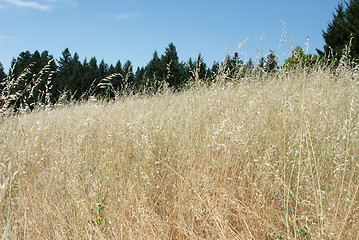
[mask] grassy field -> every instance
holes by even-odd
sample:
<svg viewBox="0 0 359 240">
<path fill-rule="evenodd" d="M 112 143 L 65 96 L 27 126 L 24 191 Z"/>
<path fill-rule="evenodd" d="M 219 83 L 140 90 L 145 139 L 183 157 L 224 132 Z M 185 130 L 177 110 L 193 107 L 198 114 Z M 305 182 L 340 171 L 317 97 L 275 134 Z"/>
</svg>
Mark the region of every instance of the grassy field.
<svg viewBox="0 0 359 240">
<path fill-rule="evenodd" d="M 192 88 L 178 93 L 167 91 L 151 96 L 129 96 L 111 102 L 91 101 L 66 105 L 5 118 L 0 123 L 0 169 L 2 176 L 0 180 L 0 239 L 359 239 L 359 84 L 358 69 L 342 67 L 332 71 L 322 68 L 311 71 L 300 70 L 274 75 L 255 75 L 229 82 L 219 81 L 211 85 L 198 84 Z"/>
</svg>

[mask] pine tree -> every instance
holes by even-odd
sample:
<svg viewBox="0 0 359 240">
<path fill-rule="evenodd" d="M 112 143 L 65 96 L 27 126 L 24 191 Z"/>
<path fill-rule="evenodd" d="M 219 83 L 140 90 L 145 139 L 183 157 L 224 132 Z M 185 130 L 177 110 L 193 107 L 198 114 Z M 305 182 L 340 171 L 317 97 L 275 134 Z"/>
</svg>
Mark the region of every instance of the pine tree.
<svg viewBox="0 0 359 240">
<path fill-rule="evenodd" d="M 51 54 L 50 56 L 48 51 L 43 51 L 40 55 L 38 52 L 34 52 L 32 59 L 35 65 L 35 73 L 39 74 L 40 81 L 34 92 L 34 99 L 43 103 L 49 103 L 48 101 L 54 102 L 54 99 L 52 99 L 53 89 L 53 85 L 52 81 L 55 79 L 56 75 L 57 68 L 56 64 L 52 55 Z"/>
<path fill-rule="evenodd" d="M 2 96 L 2 94 L 1 94 L 5 86 L 4 87 L 5 81 L 5 79 L 7 75 L 5 74 L 3 66 L 1 62 L 0 63 L 0 96 Z"/>
<path fill-rule="evenodd" d="M 121 62 L 122 61 L 118 60 L 115 66 L 113 66 L 111 65 L 109 69 L 109 74 L 120 74 L 120 75 L 113 78 L 111 82 L 112 82 L 112 87 L 113 87 L 115 91 L 121 91 L 121 87 L 123 84 L 123 82 L 125 75 L 123 71 Z"/>
<path fill-rule="evenodd" d="M 8 75 L 5 74 L 3 66 L 1 62 L 0 63 L 0 82 L 2 82 L 2 80 Z"/>
<path fill-rule="evenodd" d="M 173 43 L 170 43 L 166 49 L 164 54 L 161 56 L 161 60 L 162 64 L 161 66 L 165 76 L 161 76 L 168 82 L 169 87 L 172 87 L 176 89 L 180 88 L 182 85 L 186 83 L 186 81 L 185 77 L 186 77 L 184 65 L 183 63 L 180 63 L 176 48 Z"/>
<path fill-rule="evenodd" d="M 160 82 L 162 82 L 165 72 L 165 67 L 162 62 L 158 55 L 158 51 L 155 51 L 152 58 L 146 66 L 145 68 L 144 81 L 145 81 L 148 88 L 152 88 L 156 90 L 160 85 Z"/>
<path fill-rule="evenodd" d="M 53 73 L 55 72 L 57 68 L 56 64 L 52 61 L 53 56 L 49 55 L 47 51 L 43 51 L 40 55 L 40 52 L 36 50 L 33 54 L 28 51 L 24 52 L 21 52 L 17 58 L 12 60 L 12 66 L 13 70 L 11 74 L 11 79 L 17 79 L 16 85 L 12 90 L 11 94 L 17 93 L 21 93 L 21 97 L 16 102 L 16 106 L 13 107 L 17 108 L 21 106 L 19 105 L 30 107 L 31 110 L 35 103 L 45 101 L 46 84 L 48 84 L 49 76 L 53 77 Z"/>
<path fill-rule="evenodd" d="M 59 69 L 56 80 L 56 84 L 54 84 L 56 91 L 56 95 L 57 97 L 65 91 L 69 91 L 70 95 L 74 98 L 78 100 L 87 89 L 90 84 L 84 80 L 85 74 L 85 70 L 82 64 L 79 59 L 79 55 L 75 52 L 73 56 L 67 47 L 62 53 L 62 58 L 61 56 L 58 62 L 59 64 Z"/>
<path fill-rule="evenodd" d="M 128 91 L 129 90 L 134 90 L 135 86 L 135 79 L 133 71 L 133 67 L 131 61 L 129 60 L 127 61 L 126 61 L 122 68 L 122 70 L 124 75 L 122 90 Z"/>
<path fill-rule="evenodd" d="M 185 78 L 189 80 L 190 79 L 200 79 L 204 80 L 207 76 L 208 70 L 205 62 L 204 61 L 204 60 L 200 53 L 195 61 L 193 61 L 192 58 L 190 58 L 185 66 Z"/>
<path fill-rule="evenodd" d="M 216 77 L 220 70 L 220 63 L 217 61 L 215 61 L 210 69 L 210 74 L 208 76 L 212 81 L 215 80 Z"/>
<path fill-rule="evenodd" d="M 73 57 L 71 61 L 72 67 L 72 71 L 68 82 L 68 86 L 75 99 L 80 99 L 80 98 L 85 91 L 88 90 L 91 83 L 85 79 L 84 80 L 84 76 L 85 72 L 82 64 L 80 61 L 79 56 L 77 52 L 75 52 Z"/>
<path fill-rule="evenodd" d="M 317 49 L 317 51 L 321 56 L 325 55 L 334 57 L 334 59 L 339 59 L 343 55 L 343 51 L 347 45 L 349 45 L 352 38 L 351 47 L 351 57 L 358 59 L 359 57 L 359 0 L 351 0 L 348 4 L 347 2 L 338 4 L 336 9 L 336 13 L 333 14 L 333 18 L 332 22 L 328 24 L 326 31 L 323 31 L 323 37 L 325 41 L 324 52 Z"/>
<path fill-rule="evenodd" d="M 91 87 L 94 83 L 95 85 L 97 80 L 98 82 L 100 77 L 99 69 L 96 58 L 94 57 L 92 57 L 88 63 L 86 57 L 82 64 L 83 66 L 83 70 L 84 74 L 82 78 L 82 84 L 81 82 L 82 90 L 83 92 L 87 92 Z"/>
<path fill-rule="evenodd" d="M 288 59 L 286 59 L 283 65 L 283 68 L 288 70 L 293 69 L 302 68 L 306 68 L 310 69 L 311 68 L 320 61 L 320 59 L 318 55 L 314 54 L 305 54 L 303 49 L 301 47 L 297 46 L 296 48 L 292 50 L 291 55 Z"/>
<path fill-rule="evenodd" d="M 251 57 L 247 63 L 246 62 L 245 69 L 245 74 L 252 74 L 254 70 L 254 65 L 252 60 Z"/>
<path fill-rule="evenodd" d="M 62 53 L 62 57 L 58 60 L 58 64 L 59 66 L 56 81 L 54 81 L 54 91 L 55 89 L 54 95 L 56 99 L 65 91 L 69 91 L 68 83 L 71 75 L 72 73 L 72 55 L 67 47 Z"/>
<path fill-rule="evenodd" d="M 196 71 L 198 75 L 197 77 L 200 79 L 204 80 L 206 78 L 207 68 L 206 63 L 204 61 L 203 57 L 199 54 L 195 63 L 196 68 L 195 71 Z"/>
<path fill-rule="evenodd" d="M 143 90 L 143 88 L 144 88 L 146 84 L 145 79 L 145 68 L 143 67 L 138 67 L 136 71 L 135 76 L 136 89 L 139 90 Z"/>
<path fill-rule="evenodd" d="M 99 74 L 100 80 L 104 78 L 108 75 L 108 71 L 109 69 L 108 64 L 105 63 L 103 59 L 102 59 L 99 65 Z"/>
<path fill-rule="evenodd" d="M 185 71 L 186 77 L 187 79 L 191 79 L 195 78 L 196 66 L 196 62 L 191 59 L 193 58 L 190 58 L 187 62 L 185 66 Z"/>
<path fill-rule="evenodd" d="M 102 59 L 99 65 L 98 66 L 97 61 L 95 57 L 92 57 L 87 65 L 83 64 L 84 68 L 84 72 L 86 76 L 83 80 L 83 91 L 85 94 L 84 98 L 85 97 L 89 97 L 95 95 L 107 95 L 107 97 L 114 97 L 114 95 L 113 94 L 108 92 L 108 87 L 105 87 L 105 85 L 109 84 L 109 83 L 106 78 L 110 73 L 110 69 L 108 65 Z M 113 72 L 114 68 L 111 64 L 112 67 L 111 72 L 112 70 Z"/>
<path fill-rule="evenodd" d="M 28 51 L 25 52 L 21 52 L 17 58 L 12 60 L 13 74 L 14 74 L 13 77 L 15 78 L 19 77 L 22 72 L 28 67 L 32 64 L 31 56 L 33 55 Z"/>
<path fill-rule="evenodd" d="M 274 51 L 270 50 L 270 51 L 266 56 L 261 58 L 257 69 L 264 72 L 268 73 L 277 72 L 279 69 L 279 65 L 277 57 Z"/>
<path fill-rule="evenodd" d="M 239 53 L 237 52 L 235 52 L 233 56 L 227 55 L 227 56 L 223 65 L 223 66 L 227 72 L 229 78 L 239 78 L 242 73 L 243 62 L 244 61 L 240 60 Z"/>
<path fill-rule="evenodd" d="M 346 14 L 349 31 L 351 35 L 350 37 L 353 37 L 351 47 L 351 56 L 354 58 L 358 60 L 359 58 L 359 0 L 352 0 L 349 5 L 347 9 Z"/>
<path fill-rule="evenodd" d="M 272 51 L 270 51 L 268 55 L 266 60 L 266 64 L 265 71 L 268 72 L 275 72 L 279 69 L 279 65 L 278 60 L 276 54 Z"/>
<path fill-rule="evenodd" d="M 265 64 L 266 61 L 264 57 L 261 57 L 260 59 L 257 67 L 257 71 L 264 71 L 265 66 L 266 62 Z"/>
</svg>

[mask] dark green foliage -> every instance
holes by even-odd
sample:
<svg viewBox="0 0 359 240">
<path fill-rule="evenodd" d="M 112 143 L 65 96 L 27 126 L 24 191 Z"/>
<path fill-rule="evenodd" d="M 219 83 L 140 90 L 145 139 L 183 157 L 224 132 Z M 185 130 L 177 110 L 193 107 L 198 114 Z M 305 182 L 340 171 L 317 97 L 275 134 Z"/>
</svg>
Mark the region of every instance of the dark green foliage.
<svg viewBox="0 0 359 240">
<path fill-rule="evenodd" d="M 110 66 L 108 71 L 108 75 L 116 74 L 120 74 L 113 78 L 112 79 L 111 83 L 114 90 L 120 92 L 123 85 L 124 75 L 125 77 L 124 71 L 123 71 L 121 62 L 122 61 L 118 60 L 115 66 L 111 65 Z"/>
<path fill-rule="evenodd" d="M 102 60 L 99 65 L 98 67 L 99 71 L 99 79 L 102 79 L 106 77 L 108 73 L 109 67 L 108 68 L 108 64 L 105 63 L 104 60 Z"/>
<path fill-rule="evenodd" d="M 114 75 L 118 69 L 116 68 L 120 67 L 120 73 L 122 70 L 120 62 L 117 64 L 120 65 L 115 67 L 111 66 L 110 67 L 102 60 L 99 65 L 96 58 L 92 57 L 88 63 L 86 58 L 82 64 L 80 61 L 79 56 L 76 52 L 72 57 L 72 55 L 67 47 L 63 52 L 59 60 L 59 67 L 55 83 L 56 93 L 55 99 L 58 99 L 63 93 L 68 92 L 68 96 L 76 100 L 81 99 L 85 99 L 89 97 L 93 92 L 94 88 L 99 84 L 104 87 L 102 80 L 106 78 L 110 75 L 112 75 L 111 80 L 114 84 L 113 86 L 119 87 L 121 75 Z M 102 87 L 102 91 L 98 91 L 95 93 L 100 94 L 106 92 Z"/>
<path fill-rule="evenodd" d="M 245 67 L 245 73 L 247 74 L 251 74 L 254 70 L 254 65 L 252 59 L 250 58 Z"/>
<path fill-rule="evenodd" d="M 279 70 L 279 65 L 277 57 L 274 51 L 270 50 L 270 51 L 266 56 L 261 58 L 257 69 L 260 71 L 267 73 L 271 73 L 276 72 Z"/>
<path fill-rule="evenodd" d="M 32 54 L 28 51 L 19 54 L 18 58 L 12 60 L 12 69 L 8 77 L 8 84 L 13 85 L 7 94 L 14 97 L 14 104 L 9 100 L 9 105 L 13 105 L 14 109 L 25 106 L 31 109 L 34 107 L 34 104 L 47 102 L 49 99 L 52 83 L 51 81 L 56 71 L 57 67 L 51 55 L 46 51 L 44 51 L 40 54 L 38 50 Z"/>
<path fill-rule="evenodd" d="M 85 78 L 92 82 L 100 78 L 101 76 L 99 68 L 97 63 L 97 59 L 94 57 L 92 57 L 87 65 L 86 60 L 85 61 L 83 65 L 84 65 L 85 69 Z"/>
<path fill-rule="evenodd" d="M 170 43 L 166 49 L 164 54 L 160 58 L 157 53 L 159 52 L 155 51 L 152 58 L 145 68 L 143 75 L 145 79 L 141 82 L 146 83 L 147 88 L 156 90 L 165 83 L 170 87 L 174 89 L 178 89 L 185 85 L 188 79 L 188 71 L 186 72 L 185 64 L 179 61 L 179 59 L 176 48 L 173 43 Z"/>
<path fill-rule="evenodd" d="M 351 0 L 349 3 L 345 2 L 338 5 L 336 9 L 336 13 L 333 14 L 333 18 L 332 22 L 328 24 L 326 31 L 323 31 L 323 37 L 325 41 L 324 51 L 317 50 L 320 56 L 325 55 L 329 57 L 333 57 L 335 59 L 339 59 L 344 53 L 345 47 L 350 45 L 351 49 L 350 54 L 352 58 L 359 59 L 359 0 Z"/>
<path fill-rule="evenodd" d="M 5 83 L 5 79 L 7 75 L 5 74 L 3 66 L 1 62 L 0 63 L 0 92 L 2 92 L 2 91 L 5 86 L 4 87 Z"/>
<path fill-rule="evenodd" d="M 92 81 L 88 80 L 85 76 L 86 69 L 80 61 L 79 56 L 76 52 L 73 57 L 68 48 L 66 48 L 62 53 L 62 58 L 61 56 L 58 62 L 59 66 L 59 70 L 57 74 L 56 83 L 55 81 L 54 86 L 57 91 L 55 96 L 59 96 L 66 91 L 69 91 L 69 95 L 76 99 L 80 98 L 86 89 L 90 86 Z"/>
<path fill-rule="evenodd" d="M 160 86 L 160 82 L 162 82 L 165 73 L 165 69 L 160 58 L 159 59 L 158 53 L 159 52 L 155 51 L 152 58 L 149 62 L 145 68 L 145 72 L 144 75 L 147 88 L 152 88 L 156 90 Z"/>
<path fill-rule="evenodd" d="M 3 66 L 1 62 L 0 63 L 0 83 L 6 76 L 6 74 L 5 74 Z"/>
<path fill-rule="evenodd" d="M 120 60 L 114 65 L 108 65 L 102 60 L 99 64 L 95 57 L 81 61 L 78 53 L 71 54 L 70 50 L 67 47 L 63 52 L 56 62 L 47 51 L 41 52 L 35 51 L 33 54 L 28 51 L 20 53 L 18 58 L 12 60 L 13 66 L 7 77 L 0 63 L 0 77 L 13 80 L 20 79 L 11 89 L 12 93 L 17 93 L 21 90 L 27 88 L 32 91 L 23 91 L 24 99 L 28 106 L 37 102 L 46 104 L 51 103 L 55 103 L 60 100 L 85 100 L 94 95 L 106 98 L 113 98 L 116 96 L 115 92 L 122 94 L 129 94 L 141 92 L 156 92 L 166 86 L 170 87 L 173 90 L 179 90 L 191 86 L 187 83 L 193 80 L 208 81 L 216 80 L 218 75 L 224 76 L 229 80 L 241 78 L 246 74 L 253 72 L 254 67 L 251 60 L 246 64 L 240 59 L 237 52 L 232 56 L 227 56 L 224 62 L 215 62 L 209 69 L 200 53 L 195 60 L 190 59 L 185 63 L 180 61 L 174 44 L 170 43 L 161 56 L 155 51 L 152 58 L 145 67 L 138 67 L 135 73 L 131 61 L 126 61 L 123 65 Z M 272 51 L 263 61 L 262 67 L 269 72 L 277 70 L 278 68 L 275 55 Z"/>
<path fill-rule="evenodd" d="M 353 37 L 352 41 L 351 50 L 351 56 L 356 59 L 358 60 L 359 58 L 359 0 L 352 0 L 349 5 L 346 12 L 347 18 L 348 27 L 351 35 Z"/>
<path fill-rule="evenodd" d="M 315 54 L 305 54 L 303 49 L 301 47 L 297 46 L 296 48 L 292 50 L 291 55 L 288 59 L 286 59 L 284 65 L 283 63 L 283 68 L 287 70 L 291 70 L 301 68 L 311 69 L 312 68 L 319 62 L 323 61 L 324 60 L 317 55 Z"/>
<path fill-rule="evenodd" d="M 87 64 L 87 59 L 84 60 L 83 65 L 83 70 L 84 74 L 81 80 L 82 80 L 81 86 L 81 96 L 84 96 L 84 94 L 86 95 L 87 90 L 94 84 L 95 84 L 102 79 L 101 72 L 100 74 L 100 69 L 97 63 L 97 59 L 94 57 L 93 56 Z"/>
<path fill-rule="evenodd" d="M 191 79 L 195 79 L 196 77 L 196 62 L 191 59 L 193 58 L 190 58 L 187 62 L 185 66 L 185 70 L 186 78 Z"/>
<path fill-rule="evenodd" d="M 144 89 L 146 84 L 145 79 L 145 68 L 143 67 L 138 67 L 135 74 L 136 89 L 137 91 L 141 91 L 146 90 Z"/>
<path fill-rule="evenodd" d="M 238 52 L 235 52 L 233 56 L 227 56 L 225 59 L 224 66 L 227 73 L 227 76 L 232 79 L 235 78 L 242 77 L 243 71 L 243 66 L 244 62 L 241 60 L 240 60 Z"/>
<path fill-rule="evenodd" d="M 209 69 L 210 74 L 209 72 L 208 77 L 211 79 L 209 80 L 214 80 L 220 69 L 220 63 L 217 61 L 215 61 L 212 66 L 210 70 Z"/>
<path fill-rule="evenodd" d="M 153 58 L 146 67 L 139 67 L 134 75 L 132 62 L 127 60 L 123 66 L 119 60 L 115 66 L 106 64 L 103 60 L 98 64 L 97 60 L 94 56 L 88 61 L 86 58 L 82 63 L 79 56 L 76 52 L 72 55 L 68 47 L 63 51 L 61 57 L 56 61 L 52 61 L 53 57 L 46 51 L 42 52 L 35 51 L 33 54 L 28 51 L 20 53 L 18 58 L 12 60 L 13 67 L 8 78 L 4 72 L 2 65 L 0 65 L 0 77 L 8 79 L 0 82 L 2 87 L 11 82 L 10 90 L 5 93 L 9 96 L 22 95 L 21 100 L 25 100 L 27 107 L 37 102 L 55 103 L 60 99 L 75 100 L 86 99 L 92 95 L 90 94 L 103 95 L 107 97 L 114 97 L 114 90 L 120 93 L 126 92 L 128 93 L 142 91 L 149 87 L 157 89 L 165 82 L 174 89 L 180 88 L 184 83 L 186 79 L 184 68 L 184 64 L 179 61 L 175 46 L 171 43 L 160 58 L 156 51 Z M 15 102 L 20 106 L 26 104 L 16 100 Z M 112 93 L 108 93 L 107 87 L 111 88 Z M 25 89 L 31 89 L 31 91 L 25 91 Z"/>
<path fill-rule="evenodd" d="M 195 63 L 196 74 L 198 74 L 198 78 L 203 80 L 204 79 L 206 78 L 207 72 L 207 67 L 205 62 L 204 61 L 203 57 L 199 54 Z"/>
<path fill-rule="evenodd" d="M 205 62 L 200 53 L 195 61 L 194 61 L 190 58 L 185 66 L 185 71 L 186 79 L 191 80 L 203 80 L 207 78 L 207 75 L 209 75 L 207 67 Z"/>
<path fill-rule="evenodd" d="M 136 80 L 133 72 L 133 68 L 132 64 L 130 60 L 126 61 L 122 68 L 124 78 L 123 80 L 122 89 L 126 91 L 133 90 L 136 88 L 136 84 L 135 80 Z"/>
<path fill-rule="evenodd" d="M 161 57 L 161 64 L 162 79 L 163 79 L 168 83 L 169 87 L 176 89 L 177 89 L 184 85 L 187 81 L 186 76 L 184 65 L 184 64 L 179 61 L 179 57 L 178 57 L 176 48 L 173 43 L 170 43 L 168 47 L 165 49 L 165 53 Z"/>
</svg>

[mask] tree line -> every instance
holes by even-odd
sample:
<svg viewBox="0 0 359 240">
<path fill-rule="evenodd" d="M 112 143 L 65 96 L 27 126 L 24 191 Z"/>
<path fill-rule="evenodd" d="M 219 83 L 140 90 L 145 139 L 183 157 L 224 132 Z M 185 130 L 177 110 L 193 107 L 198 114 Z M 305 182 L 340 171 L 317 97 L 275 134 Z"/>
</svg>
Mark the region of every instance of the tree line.
<svg viewBox="0 0 359 240">
<path fill-rule="evenodd" d="M 0 78 L 4 84 L 6 78 L 17 79 L 21 78 L 14 91 L 18 88 L 23 88 L 34 81 L 34 77 L 38 77 L 39 82 L 36 87 L 37 93 L 32 96 L 32 100 L 38 100 L 41 94 L 47 91 L 51 97 L 50 101 L 55 102 L 61 97 L 64 92 L 68 92 L 68 96 L 76 100 L 80 99 L 90 94 L 89 92 L 96 84 L 103 84 L 100 86 L 111 86 L 112 91 L 121 92 L 127 89 L 136 92 L 151 89 L 155 91 L 164 84 L 175 90 L 180 89 L 193 79 L 213 79 L 219 70 L 226 71 L 229 78 L 230 77 L 238 76 L 240 68 L 243 76 L 246 72 L 255 71 L 254 66 L 251 60 L 246 63 L 240 59 L 238 53 L 228 57 L 221 63 L 215 61 L 211 67 L 207 66 L 201 54 L 194 60 L 190 58 L 187 62 L 183 62 L 179 59 L 175 45 L 171 42 L 160 57 L 156 50 L 151 59 L 145 67 L 138 67 L 135 71 L 130 59 L 123 63 L 119 60 L 115 65 L 105 63 L 103 59 L 100 63 L 95 57 L 81 61 L 78 52 L 72 54 L 68 48 L 65 49 L 59 59 L 55 60 L 51 54 L 47 51 L 40 52 L 36 51 L 32 53 L 28 51 L 20 53 L 18 57 L 13 59 L 11 64 L 12 68 L 6 74 L 0 62 Z M 262 59 L 259 67 L 264 67 L 265 71 L 274 71 L 280 67 L 273 51 L 268 57 Z M 47 81 L 51 81 L 51 89 L 46 89 Z M 112 84 L 107 84 L 102 80 L 107 80 Z"/>
</svg>

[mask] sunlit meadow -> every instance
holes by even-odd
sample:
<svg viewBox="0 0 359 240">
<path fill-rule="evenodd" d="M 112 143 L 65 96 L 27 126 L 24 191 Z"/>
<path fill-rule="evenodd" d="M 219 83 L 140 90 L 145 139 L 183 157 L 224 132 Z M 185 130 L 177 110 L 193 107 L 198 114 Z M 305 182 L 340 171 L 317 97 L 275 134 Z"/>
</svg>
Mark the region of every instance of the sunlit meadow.
<svg viewBox="0 0 359 240">
<path fill-rule="evenodd" d="M 212 84 L 198 82 L 189 89 L 175 93 L 166 90 L 152 95 L 132 95 L 108 102 L 93 100 L 48 108 L 4 118 L 0 124 L 0 157 L 1 161 L 0 198 L 0 235 L 2 239 L 359 239 L 359 86 L 358 69 L 343 64 L 334 70 L 319 65 L 312 70 L 302 69 L 271 74 L 255 74 L 225 82 L 225 74 L 220 74 Z"/>
</svg>

